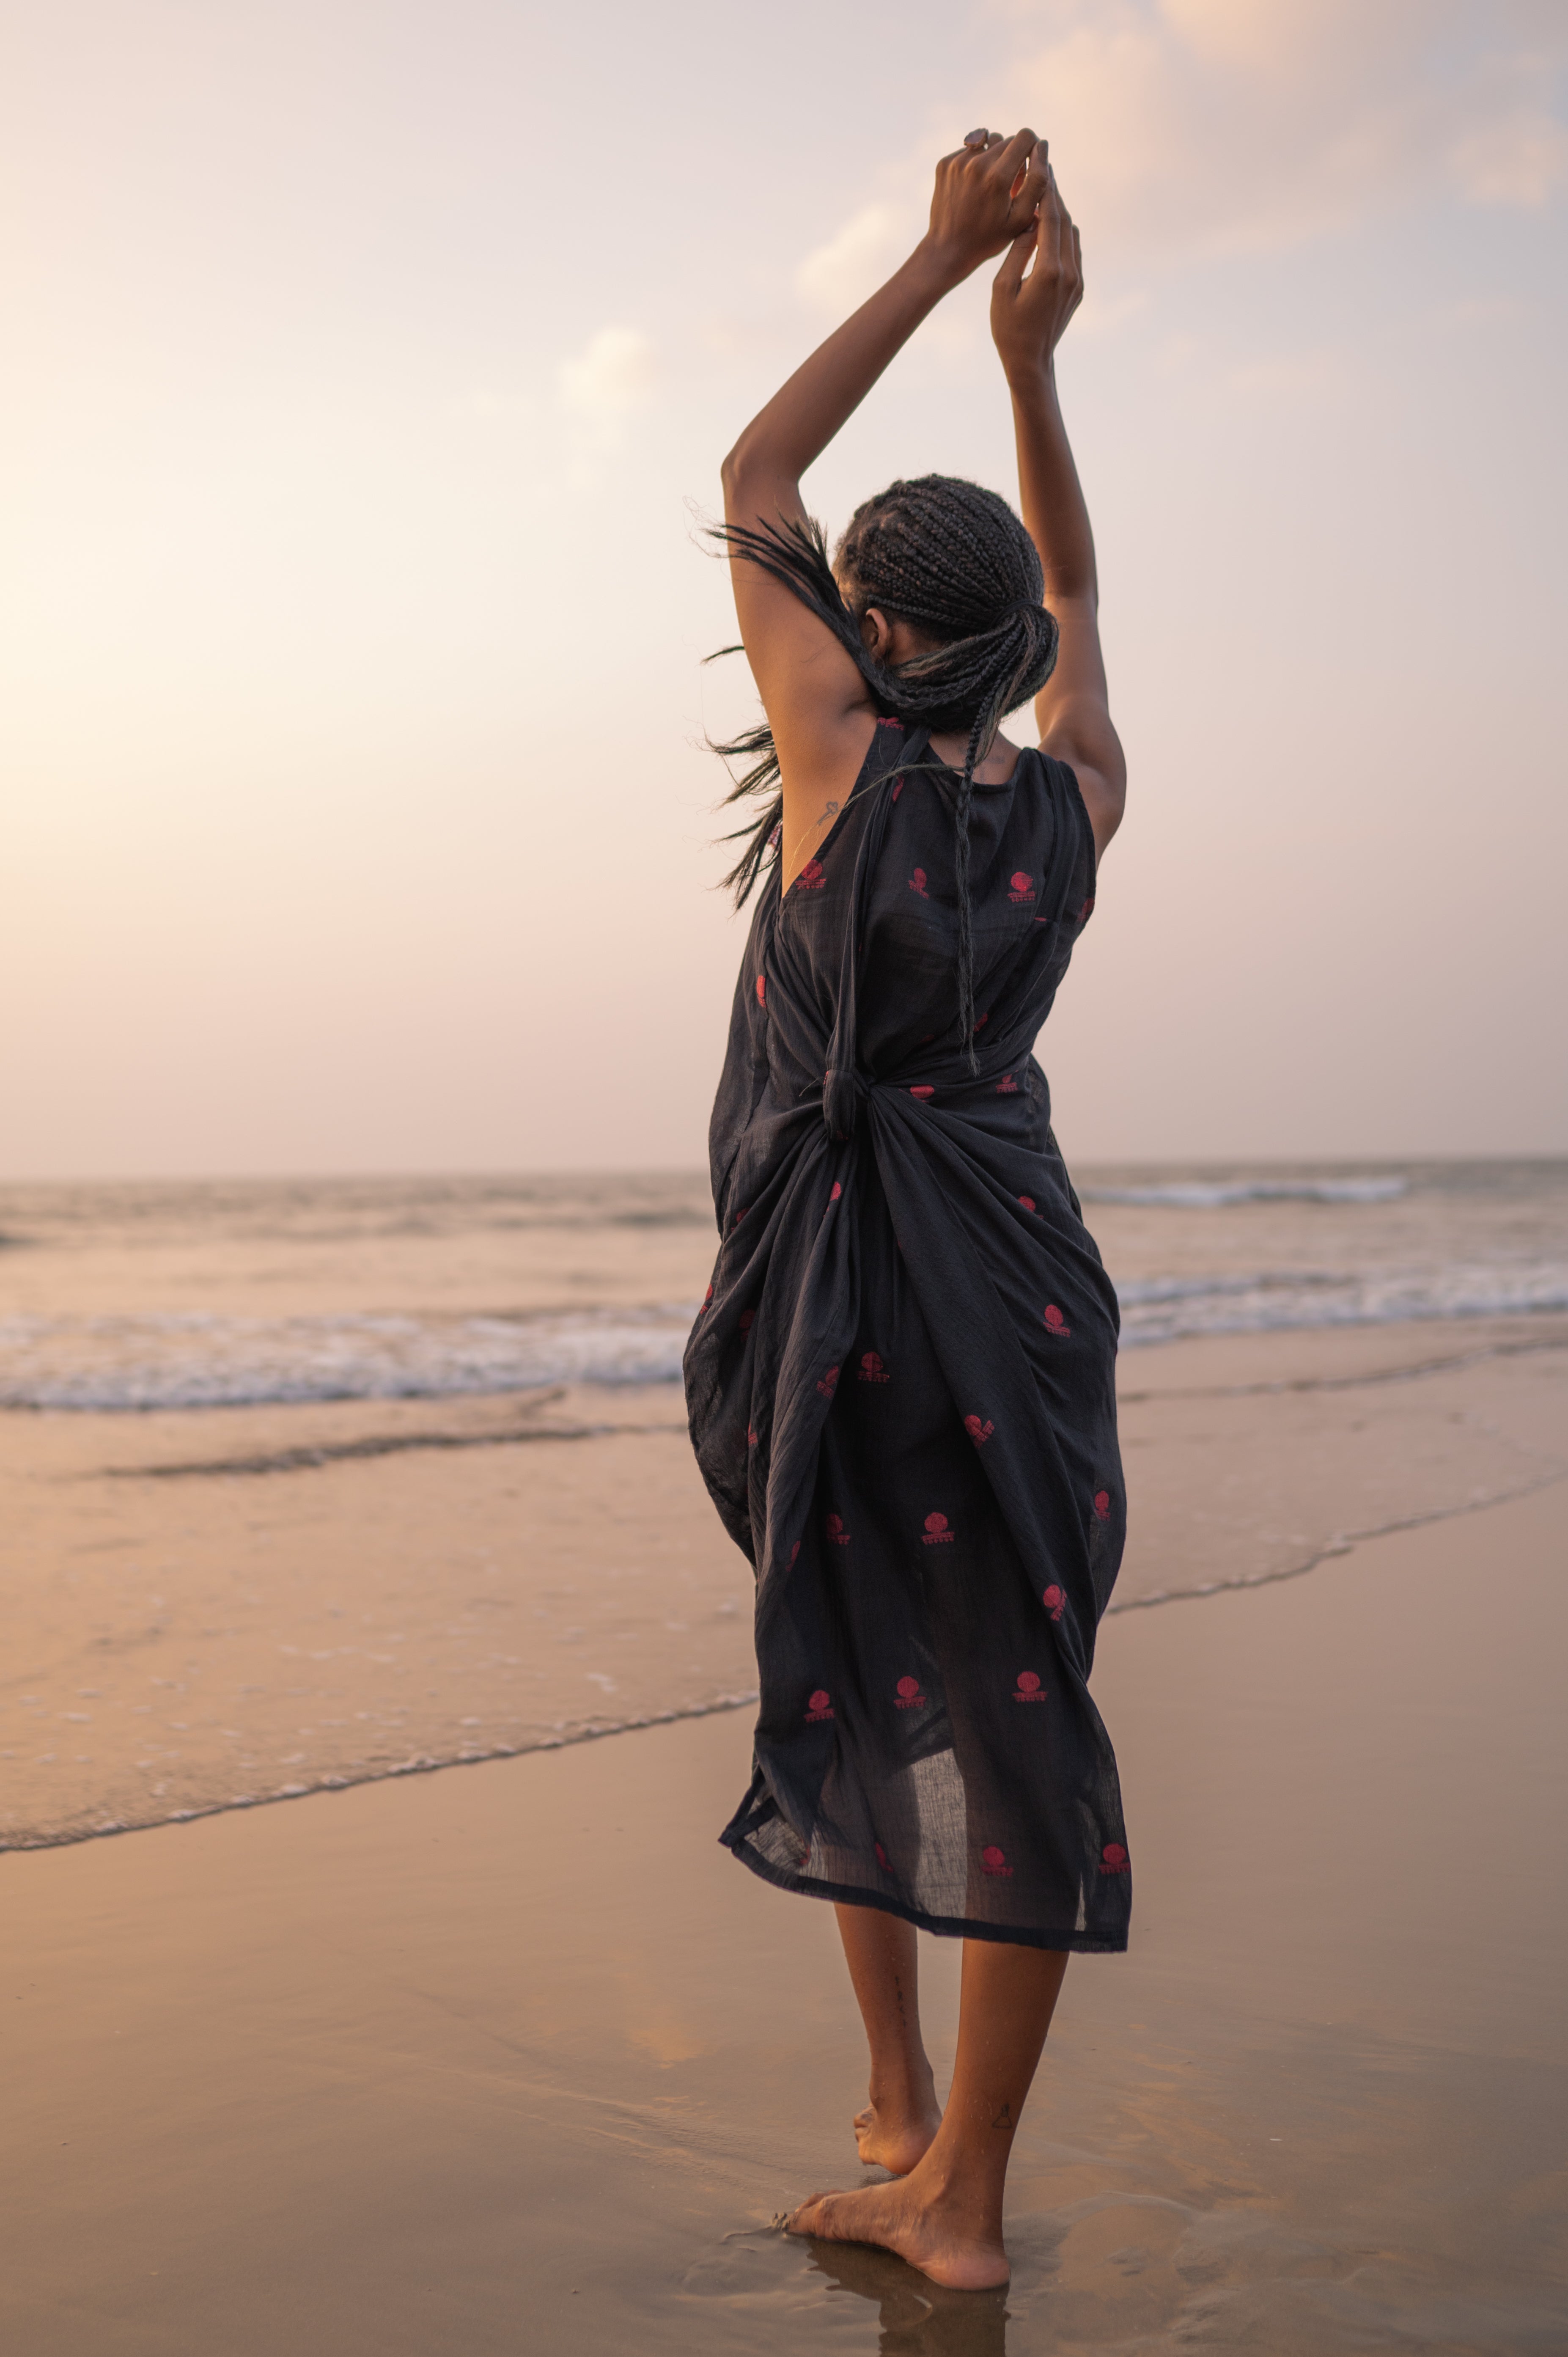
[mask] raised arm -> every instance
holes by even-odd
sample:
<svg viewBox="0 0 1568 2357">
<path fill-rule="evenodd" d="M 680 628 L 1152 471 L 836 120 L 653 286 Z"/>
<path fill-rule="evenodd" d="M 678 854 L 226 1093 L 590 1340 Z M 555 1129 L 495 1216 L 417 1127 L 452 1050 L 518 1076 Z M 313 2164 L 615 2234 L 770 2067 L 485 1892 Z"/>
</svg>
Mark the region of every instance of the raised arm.
<svg viewBox="0 0 1568 2357">
<path fill-rule="evenodd" d="M 928 232 L 893 277 L 809 357 L 742 433 L 722 467 L 725 522 L 752 529 L 803 519 L 800 478 L 841 428 L 921 322 L 948 292 L 1009 244 L 1032 216 L 1044 187 L 1044 151 L 1026 129 L 1011 139 L 979 133 L 939 164 Z M 828 824 L 864 757 L 873 707 L 864 675 L 831 630 L 760 565 L 735 557 L 731 576 L 741 635 L 778 749 L 784 798 L 784 879 L 786 883 Z"/>
<path fill-rule="evenodd" d="M 1015 241 L 995 280 L 992 304 L 993 332 L 1012 393 L 1023 518 L 1039 554 L 1045 577 L 1044 601 L 1058 621 L 1058 663 L 1035 705 L 1042 749 L 1073 767 L 1093 829 L 1097 854 L 1102 854 L 1123 816 L 1126 778 L 1125 757 L 1111 718 L 1098 621 L 1098 584 L 1092 532 L 1058 400 L 1053 351 L 1080 300 L 1083 285 L 1079 235 L 1067 212 L 1047 164 L 1038 221 Z"/>
</svg>

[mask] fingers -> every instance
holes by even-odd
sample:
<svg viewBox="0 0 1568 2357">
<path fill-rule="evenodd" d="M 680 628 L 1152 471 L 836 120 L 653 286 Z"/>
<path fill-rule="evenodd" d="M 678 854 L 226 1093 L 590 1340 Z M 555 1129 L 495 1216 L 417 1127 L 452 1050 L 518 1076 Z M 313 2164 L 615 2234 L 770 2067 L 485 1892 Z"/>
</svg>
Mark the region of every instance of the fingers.
<svg viewBox="0 0 1568 2357">
<path fill-rule="evenodd" d="M 1011 221 L 1015 233 L 1020 233 L 1033 222 L 1036 209 L 1043 200 L 1049 180 L 1047 142 L 1039 141 L 1014 178 L 1010 190 Z"/>
<path fill-rule="evenodd" d="M 1008 191 L 1010 203 L 1016 202 L 1039 144 L 1032 130 L 1025 128 L 1004 141 L 996 134 L 988 146 L 983 161 L 986 177 L 994 185 Z M 1022 220 L 1010 221 L 1010 228 L 1022 227 Z"/>
<path fill-rule="evenodd" d="M 1036 223 L 1031 220 L 1023 232 L 1015 237 L 1005 252 L 1001 266 L 993 283 L 994 292 L 1015 299 L 1021 290 L 1028 266 L 1036 250 Z"/>
<path fill-rule="evenodd" d="M 1037 143 L 1036 135 L 1029 128 L 1022 129 L 1008 139 L 1000 133 L 983 126 L 965 135 L 961 154 L 983 159 L 987 165 L 995 167 L 999 175 L 1003 166 L 1010 166 L 1015 179 L 1022 173 Z"/>
<path fill-rule="evenodd" d="M 1041 142 L 1013 206 L 1013 237 L 993 283 L 996 292 L 1016 301 L 1027 290 L 1030 304 L 1047 298 L 1047 289 L 1058 288 L 1069 297 L 1069 313 L 1082 298 L 1081 237 L 1062 202 Z"/>
</svg>

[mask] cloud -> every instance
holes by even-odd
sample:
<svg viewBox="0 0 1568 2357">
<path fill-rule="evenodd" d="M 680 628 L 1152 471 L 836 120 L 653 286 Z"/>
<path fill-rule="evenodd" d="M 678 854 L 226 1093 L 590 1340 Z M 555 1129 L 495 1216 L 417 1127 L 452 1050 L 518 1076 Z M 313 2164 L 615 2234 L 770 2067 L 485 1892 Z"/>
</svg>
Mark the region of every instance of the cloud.
<svg viewBox="0 0 1568 2357">
<path fill-rule="evenodd" d="M 1544 112 L 1523 112 L 1482 125 L 1457 140 L 1451 152 L 1451 161 L 1465 193 L 1479 203 L 1539 209 L 1568 180 L 1568 129 Z"/>
<path fill-rule="evenodd" d="M 1538 210 L 1568 188 L 1567 12 L 1561 0 L 1053 0 L 1051 38 L 943 101 L 942 122 L 1030 123 L 1047 137 L 1065 195 L 1083 232 L 1090 290 L 1079 335 L 1112 331 L 1143 298 L 1146 278 L 1179 257 L 1284 251 L 1404 205 L 1452 203 Z M 841 318 L 880 284 L 918 237 L 929 197 L 929 165 L 910 156 L 830 240 L 807 254 L 794 272 L 794 291 L 812 309 Z M 1029 38 L 1041 20 L 1032 0 L 1017 0 L 1010 19 Z"/>
<path fill-rule="evenodd" d="M 598 329 L 580 353 L 563 361 L 557 371 L 557 395 L 562 408 L 599 443 L 614 446 L 622 439 L 626 418 L 650 395 L 656 374 L 655 350 L 650 339 L 636 328 L 613 325 Z"/>
<path fill-rule="evenodd" d="M 1449 192 L 1483 204 L 1541 207 L 1568 178 L 1568 135 L 1554 108 L 1568 48 L 1568 16 L 1527 0 L 1079 0 L 1055 39 L 1016 62 L 1008 78 L 1009 119 L 1029 120 L 1049 137 L 1065 194 L 1084 228 L 1090 256 L 1124 263 L 1155 252 L 1273 249 L 1351 223 L 1380 204 Z"/>
<path fill-rule="evenodd" d="M 908 201 L 871 203 L 854 215 L 833 239 L 809 253 L 794 273 L 795 291 L 813 307 L 842 316 L 857 307 L 880 285 L 914 245 L 921 231 L 923 211 L 912 196 Z"/>
</svg>

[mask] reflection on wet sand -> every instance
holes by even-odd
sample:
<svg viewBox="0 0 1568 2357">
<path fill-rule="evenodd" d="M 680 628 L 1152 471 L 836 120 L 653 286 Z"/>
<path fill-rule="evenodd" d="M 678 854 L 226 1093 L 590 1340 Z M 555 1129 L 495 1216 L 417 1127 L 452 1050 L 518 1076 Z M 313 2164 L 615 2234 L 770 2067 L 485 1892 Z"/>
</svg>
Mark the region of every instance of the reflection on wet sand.
<svg viewBox="0 0 1568 2357">
<path fill-rule="evenodd" d="M 830 2294 L 847 2294 L 875 2308 L 880 2332 L 875 2346 L 881 2357 L 1003 2357 L 1007 2346 L 1008 2294 L 1004 2291 L 971 2293 L 948 2291 L 926 2280 L 888 2254 L 860 2246 L 810 2243 L 811 2266 L 822 2276 Z"/>
</svg>

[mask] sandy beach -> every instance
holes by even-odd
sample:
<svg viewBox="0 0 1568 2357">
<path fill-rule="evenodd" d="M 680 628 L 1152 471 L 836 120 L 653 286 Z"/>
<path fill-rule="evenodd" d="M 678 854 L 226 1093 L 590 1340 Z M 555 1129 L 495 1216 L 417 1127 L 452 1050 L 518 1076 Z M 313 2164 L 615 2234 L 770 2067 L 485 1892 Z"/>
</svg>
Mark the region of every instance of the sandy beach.
<svg viewBox="0 0 1568 2357">
<path fill-rule="evenodd" d="M 720 1708 L 754 1689 L 749 1568 L 724 1535 L 696 1472 L 674 1387 L 575 1385 L 473 1399 L 348 1401 L 201 1411 L 0 1417 L 1 1556 L 10 1631 L 0 1708 L 0 1846 L 28 1846 L 446 1763 L 565 1743 L 597 1731 Z M 1133 1526 L 1112 1612 L 1300 1573 L 1355 1539 L 1522 1493 L 1568 1469 L 1568 1317 L 1540 1316 L 1205 1337 L 1124 1354 L 1120 1370 L 1122 1430 Z"/>
<path fill-rule="evenodd" d="M 67 1843 L 1 1858 L 0 2017 L 5 2023 L 4 2344 L 33 2357 L 388 2352 L 1171 2350 L 1554 2352 L 1568 2343 L 1568 2009 L 1563 1999 L 1563 1566 L 1565 1320 L 1539 1318 L 1207 1338 L 1123 1359 L 1124 1426 L 1137 1532 L 1094 1678 L 1122 1759 L 1137 1880 L 1132 1954 L 1074 1964 L 1009 2185 L 1014 2285 L 1005 2296 L 944 2297 L 890 2258 L 786 2241 L 770 2221 L 810 2190 L 859 2179 L 848 2129 L 865 2067 L 830 1911 L 757 1885 L 714 1841 L 747 1773 L 747 1712 L 712 1705 L 749 1684 L 745 1569 L 706 1517 L 663 1386 L 618 1394 L 614 1435 L 518 1438 L 591 1422 L 584 1394 L 326 1405 L 200 1415 L 7 1420 L 9 1529 L 30 1726 L 57 1758 L 11 1783 L 20 1840 Z M 589 1739 L 601 1685 L 567 1710 L 575 1656 L 617 1681 L 615 1716 L 703 1713 Z M 955 2025 L 956 1951 L 921 1942 L 940 2077 Z M 337 1717 L 309 1771 L 356 1787 L 239 1809 L 291 1781 L 282 1749 Z M 92 1840 L 89 1818 L 178 1801 L 180 1772 L 204 1818 Z M 186 1768 L 155 1773 L 149 1727 Z M 220 1794 L 240 1743 L 252 1765 Z"/>
</svg>

